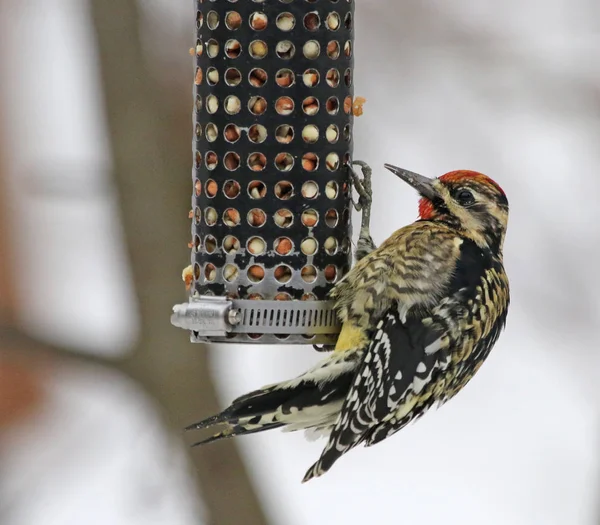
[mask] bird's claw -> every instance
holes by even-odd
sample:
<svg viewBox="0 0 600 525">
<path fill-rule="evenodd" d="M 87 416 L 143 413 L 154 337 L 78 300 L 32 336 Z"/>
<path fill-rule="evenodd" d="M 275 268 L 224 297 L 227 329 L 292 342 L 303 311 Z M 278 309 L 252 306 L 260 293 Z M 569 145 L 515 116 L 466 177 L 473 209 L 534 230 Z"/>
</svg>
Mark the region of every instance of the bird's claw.
<svg viewBox="0 0 600 525">
<path fill-rule="evenodd" d="M 360 260 L 375 249 L 375 245 L 370 234 L 370 219 L 372 199 L 372 189 L 371 180 L 372 170 L 368 164 L 362 161 L 353 161 L 351 165 L 357 165 L 361 167 L 362 174 L 362 178 L 357 174 L 351 166 L 349 166 L 354 188 L 359 196 L 358 202 L 351 201 L 355 209 L 362 212 L 361 228 L 356 251 L 356 259 Z"/>
<path fill-rule="evenodd" d="M 354 188 L 359 196 L 358 202 L 352 201 L 352 203 L 357 212 L 367 208 L 369 211 L 372 201 L 372 193 L 371 180 L 372 170 L 368 164 L 362 161 L 354 160 L 351 166 L 349 166 Z M 362 180 L 361 178 L 352 167 L 352 165 L 357 165 L 361 167 L 362 175 Z"/>
</svg>

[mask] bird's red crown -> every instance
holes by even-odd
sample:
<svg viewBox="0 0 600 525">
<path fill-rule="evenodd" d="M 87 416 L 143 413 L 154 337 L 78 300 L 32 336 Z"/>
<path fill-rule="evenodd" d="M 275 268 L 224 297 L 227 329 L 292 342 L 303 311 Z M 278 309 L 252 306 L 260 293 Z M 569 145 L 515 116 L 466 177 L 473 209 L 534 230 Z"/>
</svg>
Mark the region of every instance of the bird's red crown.
<svg viewBox="0 0 600 525">
<path fill-rule="evenodd" d="M 439 180 L 446 184 L 458 183 L 465 181 L 473 181 L 493 187 L 503 195 L 506 195 L 499 184 L 484 174 L 470 170 L 456 170 L 447 173 L 439 177 Z M 434 207 L 432 202 L 429 199 L 423 198 L 419 202 L 419 214 L 420 218 L 426 220 L 431 218 L 434 213 Z"/>
</svg>

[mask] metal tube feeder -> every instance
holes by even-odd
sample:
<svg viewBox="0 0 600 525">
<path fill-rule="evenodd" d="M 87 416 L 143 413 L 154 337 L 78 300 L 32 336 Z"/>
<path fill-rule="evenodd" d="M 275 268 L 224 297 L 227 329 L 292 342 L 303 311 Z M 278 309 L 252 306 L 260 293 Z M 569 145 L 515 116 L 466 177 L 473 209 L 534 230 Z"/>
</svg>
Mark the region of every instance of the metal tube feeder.
<svg viewBox="0 0 600 525">
<path fill-rule="evenodd" d="M 175 306 L 172 324 L 191 331 L 192 342 L 224 342 L 274 344 L 334 344 L 340 327 L 327 293 L 348 272 L 351 261 L 351 180 L 349 167 L 353 151 L 353 0 L 198 0 L 196 16 L 195 81 L 192 200 L 192 262 L 193 280 L 188 303 Z"/>
</svg>

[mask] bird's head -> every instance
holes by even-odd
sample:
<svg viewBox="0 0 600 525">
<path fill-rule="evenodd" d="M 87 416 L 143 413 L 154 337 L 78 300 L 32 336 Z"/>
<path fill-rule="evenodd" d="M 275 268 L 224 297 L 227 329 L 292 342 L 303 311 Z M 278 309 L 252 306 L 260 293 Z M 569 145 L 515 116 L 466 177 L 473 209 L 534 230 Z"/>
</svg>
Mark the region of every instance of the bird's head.
<svg viewBox="0 0 600 525">
<path fill-rule="evenodd" d="M 468 170 L 453 171 L 432 179 L 385 163 L 386 168 L 417 190 L 421 196 L 419 207 L 419 215 L 422 220 L 441 221 L 461 231 L 463 235 L 470 238 L 482 247 L 487 247 L 496 253 L 501 254 L 507 225 L 509 208 L 507 197 L 499 185 L 484 174 Z"/>
</svg>

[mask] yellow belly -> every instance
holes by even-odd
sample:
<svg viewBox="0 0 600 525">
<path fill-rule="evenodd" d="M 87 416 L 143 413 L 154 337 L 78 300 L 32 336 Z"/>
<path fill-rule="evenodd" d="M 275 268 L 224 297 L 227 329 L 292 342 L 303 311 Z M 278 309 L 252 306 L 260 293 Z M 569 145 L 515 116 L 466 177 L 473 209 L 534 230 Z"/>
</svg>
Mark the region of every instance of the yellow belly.
<svg viewBox="0 0 600 525">
<path fill-rule="evenodd" d="M 349 322 L 345 322 L 342 328 L 336 344 L 335 351 L 346 351 L 362 347 L 367 341 L 362 330 Z"/>
</svg>

